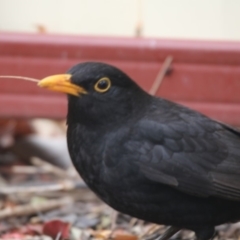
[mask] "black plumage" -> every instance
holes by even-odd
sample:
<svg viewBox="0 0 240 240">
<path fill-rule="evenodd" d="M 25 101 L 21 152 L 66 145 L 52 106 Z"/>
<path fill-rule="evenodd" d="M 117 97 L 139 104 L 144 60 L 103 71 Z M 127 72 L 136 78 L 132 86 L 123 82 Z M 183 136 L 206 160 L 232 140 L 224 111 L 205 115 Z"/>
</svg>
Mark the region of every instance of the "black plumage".
<svg viewBox="0 0 240 240">
<path fill-rule="evenodd" d="M 67 138 L 70 155 L 77 170 L 89 187 L 105 202 L 116 210 L 147 221 L 194 230 L 198 239 L 205 240 L 210 239 L 214 232 L 214 226 L 224 223 L 240 220 L 240 132 L 234 128 L 215 121 L 197 112 L 167 100 L 151 96 L 144 91 L 124 73 L 118 69 L 107 64 L 90 62 L 76 65 L 69 71 L 71 84 L 83 87 L 85 93 L 78 96 L 68 95 L 68 110 L 67 121 L 68 125 Z M 106 79 L 110 80 L 110 88 L 106 88 Z M 100 84 L 98 79 L 103 79 Z"/>
</svg>

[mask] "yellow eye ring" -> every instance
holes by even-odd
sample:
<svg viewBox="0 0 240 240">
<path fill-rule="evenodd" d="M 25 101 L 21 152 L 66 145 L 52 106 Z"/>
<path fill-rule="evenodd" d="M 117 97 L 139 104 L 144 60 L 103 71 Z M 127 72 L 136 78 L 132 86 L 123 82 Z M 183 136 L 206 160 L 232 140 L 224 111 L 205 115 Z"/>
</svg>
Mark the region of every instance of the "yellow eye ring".
<svg viewBox="0 0 240 240">
<path fill-rule="evenodd" d="M 108 91 L 111 86 L 111 82 L 109 78 L 105 77 L 104 77 L 100 79 L 99 79 L 94 86 L 94 89 L 98 92 L 103 93 L 107 91 Z"/>
</svg>

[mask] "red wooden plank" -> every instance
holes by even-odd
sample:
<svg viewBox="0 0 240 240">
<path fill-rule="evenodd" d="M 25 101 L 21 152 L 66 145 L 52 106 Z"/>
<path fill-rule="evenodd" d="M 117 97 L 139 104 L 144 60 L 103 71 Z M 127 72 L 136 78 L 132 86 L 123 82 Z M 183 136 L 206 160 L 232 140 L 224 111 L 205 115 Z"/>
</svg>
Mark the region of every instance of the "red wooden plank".
<svg viewBox="0 0 240 240">
<path fill-rule="evenodd" d="M 67 109 L 66 107 L 67 105 L 66 97 L 62 94 L 55 96 L 47 97 L 40 95 L 27 95 L 25 96 L 21 94 L 20 95 L 14 94 L 13 95 L 9 94 L 0 94 L 0 106 L 1 118 L 10 118 L 8 117 L 17 118 L 32 118 L 36 117 L 49 118 L 65 118 Z"/>
<path fill-rule="evenodd" d="M 224 65 L 220 67 L 218 65 L 188 64 L 179 64 L 175 63 L 173 66 L 174 72 L 169 76 L 167 76 L 160 89 L 157 93 L 157 95 L 174 100 L 220 102 L 240 102 L 240 94 L 238 93 L 240 89 L 240 67 L 236 66 Z M 0 73 L 4 75 L 21 75 L 24 73 L 25 76 L 42 78 L 51 74 L 63 73 L 73 65 L 77 63 L 71 60 L 65 61 L 54 59 L 24 58 L 20 61 L 10 57 L 6 58 L 0 57 Z M 145 90 L 149 90 L 161 66 L 161 63 L 153 63 L 143 62 L 139 63 L 126 61 L 111 61 L 110 63 L 117 66 L 126 72 L 142 86 Z M 5 79 L 7 80 L 0 80 L 0 92 L 8 93 L 25 94 L 29 93 L 49 95 L 53 93 L 40 89 L 33 83 L 24 82 L 19 80 Z"/>
<path fill-rule="evenodd" d="M 190 102 L 180 101 L 179 103 L 188 107 L 196 110 L 216 120 L 230 124 L 230 125 L 239 126 L 240 121 L 239 116 L 240 118 L 240 106 L 239 104 L 225 103 L 211 103 L 207 102 L 203 103 L 199 102 Z"/>
<path fill-rule="evenodd" d="M 166 56 L 170 54 L 174 55 L 174 61 L 179 62 L 225 64 L 238 65 L 240 64 L 240 42 L 234 42 L 200 41 L 179 41 L 181 40 L 130 38 L 92 37 L 80 36 L 53 35 L 1 33 L 0 38 L 0 54 L 8 56 L 26 56 L 31 57 L 36 56 L 50 58 L 68 59 L 72 58 L 77 60 L 81 58 L 101 60 L 111 60 L 156 61 L 163 61 Z"/>
<path fill-rule="evenodd" d="M 174 100 L 179 100 L 201 102 L 205 102 L 240 103 L 240 66 L 220 65 L 206 65 L 188 64 L 184 64 L 173 64 L 174 70 L 172 75 L 166 78 L 157 94 L 157 95 Z"/>
<path fill-rule="evenodd" d="M 69 67 L 79 62 L 93 60 L 104 61 L 117 66 L 126 72 L 142 86 L 145 90 L 149 90 L 161 66 L 162 61 L 169 55 L 174 56 L 173 73 L 166 78 L 157 94 L 163 97 L 177 101 L 181 101 L 194 108 L 222 121 L 240 125 L 240 114 L 238 106 L 240 105 L 240 43 L 228 42 L 180 41 L 172 40 L 142 39 L 112 38 L 104 38 L 73 36 L 66 36 L 19 34 L 8 34 L 0 33 L 0 75 L 22 75 L 39 78 L 52 74 L 65 72 Z M 0 80 L 0 116 L 31 117 L 52 117 L 57 118 L 65 116 L 62 109 L 65 104 L 64 98 L 56 94 L 40 89 L 33 83 L 14 80 Z"/>
<path fill-rule="evenodd" d="M 67 101 L 65 96 L 60 94 L 60 95 L 48 97 L 40 96 L 28 95 L 24 96 L 22 95 L 18 95 L 0 94 L 0 101 L 1 117 L 6 118 L 10 116 L 14 118 L 20 116 L 24 118 L 42 117 L 51 118 L 65 118 L 67 111 Z M 239 104 L 227 104 L 205 103 L 201 103 L 181 101 L 179 103 L 203 113 L 206 115 L 223 122 L 227 122 L 233 125 L 239 125 L 240 108 Z"/>
</svg>

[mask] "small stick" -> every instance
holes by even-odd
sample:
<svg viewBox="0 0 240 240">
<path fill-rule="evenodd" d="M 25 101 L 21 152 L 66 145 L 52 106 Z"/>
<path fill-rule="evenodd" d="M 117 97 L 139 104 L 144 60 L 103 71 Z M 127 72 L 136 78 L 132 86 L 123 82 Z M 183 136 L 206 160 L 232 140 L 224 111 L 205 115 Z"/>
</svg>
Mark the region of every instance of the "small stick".
<svg viewBox="0 0 240 240">
<path fill-rule="evenodd" d="M 163 63 L 161 68 L 159 72 L 158 73 L 158 74 L 149 92 L 149 94 L 154 95 L 155 95 L 159 88 L 162 82 L 164 77 L 169 69 L 171 64 L 173 60 L 173 57 L 172 56 L 168 56 Z"/>
<path fill-rule="evenodd" d="M 9 195 L 7 194 L 12 194 L 31 193 L 36 193 L 54 191 L 63 191 L 72 190 L 76 188 L 85 187 L 85 186 L 86 185 L 79 181 L 75 181 L 65 180 L 64 181 L 57 183 L 48 184 L 44 185 L 28 186 L 9 186 L 5 187 L 5 186 L 0 188 L 0 194 Z"/>
<path fill-rule="evenodd" d="M 3 219 L 11 217 L 24 216 L 40 213 L 38 212 L 44 212 L 57 208 L 73 203 L 73 201 L 71 198 L 67 197 L 60 199 L 49 200 L 43 203 L 33 204 L 26 204 L 18 206 L 13 207 L 9 207 L 2 210 L 0 210 L 0 219 Z"/>
<path fill-rule="evenodd" d="M 39 82 L 39 80 L 34 78 L 25 77 L 21 76 L 13 76 L 5 75 L 1 75 L 0 78 L 5 78 L 16 79 L 27 80 L 25 81 Z"/>
<path fill-rule="evenodd" d="M 131 218 L 130 222 L 129 223 L 129 227 L 128 225 L 129 229 L 133 228 L 133 226 L 140 220 L 136 218 Z"/>
<path fill-rule="evenodd" d="M 29 166 L 12 166 L 14 167 L 10 168 L 10 171 L 7 171 L 13 174 L 39 174 L 54 173 L 52 170 L 53 169 L 41 167 Z"/>
<path fill-rule="evenodd" d="M 172 226 L 171 226 L 164 232 L 165 233 L 158 238 L 155 238 L 155 240 L 167 240 L 169 239 L 175 234 L 181 230 L 180 228 Z"/>
<path fill-rule="evenodd" d="M 148 230 L 147 228 L 147 231 L 143 233 L 139 236 L 140 239 L 144 238 L 150 235 L 152 235 L 156 233 L 160 230 L 162 229 L 162 225 L 160 225 L 152 224 Z"/>
<path fill-rule="evenodd" d="M 51 172 L 57 176 L 62 177 L 60 178 L 65 177 L 70 177 L 68 173 L 68 171 L 62 169 L 48 162 L 44 161 L 41 159 L 37 157 L 32 157 L 31 162 L 31 163 L 37 167 L 39 167 L 43 169 L 47 170 Z"/>
<path fill-rule="evenodd" d="M 119 213 L 113 209 L 111 209 L 111 217 L 110 215 L 111 223 L 110 228 L 112 232 L 114 231 L 116 227 L 116 223 L 117 219 Z"/>
</svg>

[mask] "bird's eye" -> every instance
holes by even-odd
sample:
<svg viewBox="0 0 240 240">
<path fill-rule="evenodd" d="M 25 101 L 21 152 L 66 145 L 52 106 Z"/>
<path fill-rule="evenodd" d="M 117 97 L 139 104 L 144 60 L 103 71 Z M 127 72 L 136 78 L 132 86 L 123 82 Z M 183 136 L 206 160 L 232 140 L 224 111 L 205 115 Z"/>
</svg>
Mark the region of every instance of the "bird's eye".
<svg viewBox="0 0 240 240">
<path fill-rule="evenodd" d="M 107 91 L 108 91 L 111 86 L 111 82 L 109 78 L 105 77 L 100 79 L 99 79 L 95 85 L 94 84 L 94 89 L 98 92 L 103 93 Z"/>
</svg>

